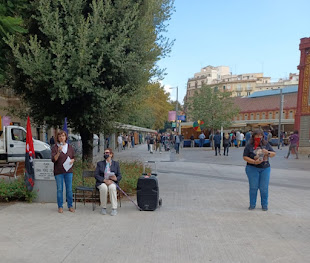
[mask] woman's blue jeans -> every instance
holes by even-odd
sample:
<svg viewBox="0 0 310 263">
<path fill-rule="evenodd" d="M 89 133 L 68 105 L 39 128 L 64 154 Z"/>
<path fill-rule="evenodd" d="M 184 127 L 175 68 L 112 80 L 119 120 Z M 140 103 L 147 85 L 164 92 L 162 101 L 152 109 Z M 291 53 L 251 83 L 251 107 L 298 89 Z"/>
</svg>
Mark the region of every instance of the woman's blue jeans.
<svg viewBox="0 0 310 263">
<path fill-rule="evenodd" d="M 63 208 L 63 183 L 65 180 L 66 192 L 66 196 L 68 208 L 73 207 L 72 203 L 73 203 L 72 183 L 73 174 L 74 173 L 62 173 L 64 174 L 59 174 L 55 176 L 56 183 L 57 187 L 57 198 L 58 208 Z"/>
<path fill-rule="evenodd" d="M 268 207 L 268 193 L 270 174 L 270 167 L 264 168 L 258 168 L 254 166 L 248 165 L 246 167 L 246 173 L 248 178 L 249 184 L 250 207 L 254 208 L 256 206 L 257 194 L 258 189 L 260 189 L 261 201 L 261 205 L 264 209 Z"/>
</svg>

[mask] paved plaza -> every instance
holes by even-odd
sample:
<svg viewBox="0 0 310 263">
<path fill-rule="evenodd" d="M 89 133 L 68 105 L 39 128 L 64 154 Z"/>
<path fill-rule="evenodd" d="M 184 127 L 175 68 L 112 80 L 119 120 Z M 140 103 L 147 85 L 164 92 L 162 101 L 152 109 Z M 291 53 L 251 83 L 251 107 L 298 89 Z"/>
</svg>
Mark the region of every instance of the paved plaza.
<svg viewBox="0 0 310 263">
<path fill-rule="evenodd" d="M 181 149 L 179 156 L 168 152 L 149 154 L 146 145 L 141 145 L 114 155 L 116 160 L 154 160 L 158 162 L 158 173 L 160 196 L 163 200 L 163 206 L 154 212 L 139 212 L 132 203 L 123 199 L 121 207 L 117 216 L 101 215 L 98 207 L 93 213 L 91 204 L 78 204 L 76 213 L 72 214 L 66 210 L 61 214 L 57 213 L 57 203 L 50 204 L 17 202 L 12 204 L 0 206 L 0 262 L 8 263 L 13 262 L 121 262 L 125 263 L 168 262 L 182 263 L 195 262 L 309 262 L 310 247 L 310 159 L 304 156 L 297 160 L 293 156 L 287 160 L 283 158 L 288 149 L 277 150 L 277 156 L 271 160 L 271 177 L 269 197 L 269 209 L 266 213 L 261 210 L 259 198 L 256 210 L 248 211 L 248 181 L 244 170 L 245 164 L 242 158 L 243 148 L 231 148 L 228 156 L 214 156 L 214 152 L 209 148 Z"/>
</svg>

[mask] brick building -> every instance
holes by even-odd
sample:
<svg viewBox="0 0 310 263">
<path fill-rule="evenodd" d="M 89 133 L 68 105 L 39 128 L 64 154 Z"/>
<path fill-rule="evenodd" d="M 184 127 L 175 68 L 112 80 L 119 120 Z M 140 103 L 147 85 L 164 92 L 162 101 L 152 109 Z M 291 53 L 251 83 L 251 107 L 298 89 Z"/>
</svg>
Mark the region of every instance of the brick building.
<svg viewBox="0 0 310 263">
<path fill-rule="evenodd" d="M 278 130 L 279 120 L 280 98 L 280 90 L 265 90 L 267 91 L 254 92 L 251 96 L 247 97 L 238 97 L 234 98 L 236 104 L 240 109 L 239 115 L 234 118 L 233 123 L 233 128 L 239 128 L 243 130 L 246 130 L 258 128 Z M 292 86 L 281 89 L 284 96 L 283 113 L 281 121 L 282 125 L 281 130 L 287 131 L 289 132 L 294 130 L 294 126 L 295 116 L 297 108 L 297 94 L 298 86 Z"/>
</svg>

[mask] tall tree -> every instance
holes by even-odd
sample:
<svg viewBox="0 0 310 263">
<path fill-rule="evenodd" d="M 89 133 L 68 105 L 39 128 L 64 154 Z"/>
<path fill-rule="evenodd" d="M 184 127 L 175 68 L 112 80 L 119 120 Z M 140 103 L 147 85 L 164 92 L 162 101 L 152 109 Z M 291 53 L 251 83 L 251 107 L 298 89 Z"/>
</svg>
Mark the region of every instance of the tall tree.
<svg viewBox="0 0 310 263">
<path fill-rule="evenodd" d="M 81 0 L 75 0 L 73 5 L 71 0 L 37 0 L 35 4 L 37 9 L 35 18 L 42 34 L 31 36 L 28 42 L 21 45 L 17 44 L 13 36 L 7 42 L 11 47 L 17 63 L 17 67 L 22 70 L 24 81 L 14 87 L 29 107 L 29 113 L 37 124 L 60 125 L 67 116 L 71 127 L 81 134 L 84 160 L 92 158 L 92 142 L 93 134 L 110 128 L 120 116 L 126 105 L 126 98 L 139 94 L 141 88 L 147 84 L 150 78 L 159 73 L 155 66 L 156 61 L 167 54 L 171 47 L 171 42 L 162 35 L 166 28 L 165 21 L 170 18 L 173 7 L 173 0 L 95 0 L 91 1 Z"/>
<path fill-rule="evenodd" d="M 9 47 L 5 44 L 4 39 L 8 34 L 25 33 L 28 31 L 24 27 L 24 22 L 22 18 L 22 13 L 29 5 L 26 0 L 17 0 L 13 1 L 7 0 L 0 0 L 0 83 L 3 82 L 8 61 L 8 52 L 10 52 Z"/>
<path fill-rule="evenodd" d="M 213 129 L 211 130 L 229 127 L 233 118 L 233 117 L 237 115 L 239 111 L 238 107 L 234 104 L 233 99 L 230 92 L 223 92 L 215 90 L 209 86 L 202 86 L 202 88 L 194 94 L 194 96 L 189 98 L 186 105 L 187 111 L 187 115 L 193 120 L 200 120 L 204 121 L 206 127 Z"/>
</svg>

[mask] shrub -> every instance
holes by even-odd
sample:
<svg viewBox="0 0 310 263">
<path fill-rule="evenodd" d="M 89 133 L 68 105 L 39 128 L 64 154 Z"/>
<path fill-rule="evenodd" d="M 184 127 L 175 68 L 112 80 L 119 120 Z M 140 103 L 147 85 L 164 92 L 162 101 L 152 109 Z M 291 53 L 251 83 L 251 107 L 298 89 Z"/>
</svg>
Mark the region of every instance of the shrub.
<svg viewBox="0 0 310 263">
<path fill-rule="evenodd" d="M 0 200 L 3 201 L 11 201 L 16 200 L 32 202 L 35 197 L 36 199 L 37 193 L 34 191 L 29 192 L 26 187 L 24 181 L 24 177 L 23 175 L 19 177 L 18 178 L 18 179 L 10 181 L 7 181 L 3 179 L 0 180 Z"/>
</svg>

